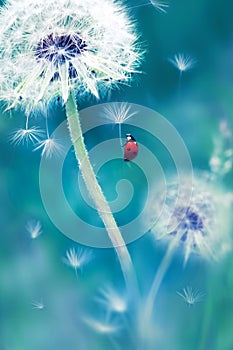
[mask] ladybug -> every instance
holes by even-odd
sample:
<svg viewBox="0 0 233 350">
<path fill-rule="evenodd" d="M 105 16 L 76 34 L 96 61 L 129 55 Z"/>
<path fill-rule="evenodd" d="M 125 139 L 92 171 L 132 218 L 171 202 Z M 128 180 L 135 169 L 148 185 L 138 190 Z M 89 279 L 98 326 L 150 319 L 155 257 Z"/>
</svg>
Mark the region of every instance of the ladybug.
<svg viewBox="0 0 233 350">
<path fill-rule="evenodd" d="M 134 137 L 130 134 L 126 134 L 127 141 L 125 145 L 124 152 L 124 161 L 130 161 L 132 160 L 137 156 L 138 152 L 138 145 Z"/>
</svg>

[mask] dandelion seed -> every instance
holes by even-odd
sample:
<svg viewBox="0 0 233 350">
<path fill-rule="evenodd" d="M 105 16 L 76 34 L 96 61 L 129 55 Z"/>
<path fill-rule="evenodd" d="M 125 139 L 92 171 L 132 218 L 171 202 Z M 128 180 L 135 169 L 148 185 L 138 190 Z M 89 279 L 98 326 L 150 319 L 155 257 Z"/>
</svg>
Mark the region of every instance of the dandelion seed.
<svg viewBox="0 0 233 350">
<path fill-rule="evenodd" d="M 157 10 L 160 12 L 167 13 L 167 8 L 168 10 L 169 5 L 168 3 L 157 0 L 150 0 L 149 2 L 140 4 L 141 5 L 136 5 L 131 7 L 131 8 L 135 8 L 151 5 Z"/>
<path fill-rule="evenodd" d="M 183 288 L 182 292 L 177 292 L 178 295 L 181 296 L 188 305 L 191 306 L 195 304 L 203 301 L 205 295 L 206 294 L 197 289 L 195 289 L 189 286 L 185 287 L 187 288 Z"/>
<path fill-rule="evenodd" d="M 45 306 L 42 300 L 38 301 L 36 301 L 32 302 L 32 308 L 35 309 L 42 310 L 46 307 Z"/>
<path fill-rule="evenodd" d="M 83 319 L 86 324 L 97 332 L 103 334 L 112 334 L 117 332 L 123 327 L 119 324 L 119 320 L 115 319 L 99 320 L 97 320 L 93 318 L 87 318 L 87 317 Z"/>
<path fill-rule="evenodd" d="M 68 1 L 42 0 L 24 0 L 20 2 L 13 0 L 8 0 L 1 10 L 0 19 L 0 58 L 3 63 L 0 76 L 0 99 L 6 99 L 12 108 L 19 104 L 28 110 L 36 107 L 42 99 L 46 103 L 60 96 L 65 104 L 70 90 L 74 90 L 79 96 L 91 92 L 97 99 L 99 95 L 99 88 L 128 81 L 137 70 L 141 55 L 136 45 L 137 37 L 134 27 L 127 17 L 122 6 L 111 0 L 72 0 Z"/>
<path fill-rule="evenodd" d="M 131 111 L 131 105 L 127 103 L 111 103 L 111 104 L 104 107 L 104 117 L 109 120 L 116 124 L 121 124 L 136 114 L 138 113 L 135 111 Z"/>
<path fill-rule="evenodd" d="M 48 138 L 48 139 L 40 141 L 38 146 L 33 150 L 36 151 L 41 149 L 42 151 L 41 153 L 42 157 L 45 156 L 46 158 L 50 158 L 53 156 L 58 156 L 62 155 L 63 151 L 63 147 L 58 141 L 51 137 Z"/>
<path fill-rule="evenodd" d="M 181 72 L 181 73 L 190 69 L 194 66 L 196 62 L 194 59 L 187 55 L 181 53 L 173 55 L 175 57 L 168 60 Z"/>
<path fill-rule="evenodd" d="M 168 3 L 159 1 L 157 0 L 150 0 L 151 4 L 159 11 L 165 13 L 167 12 L 167 8 L 169 7 Z"/>
<path fill-rule="evenodd" d="M 25 227 L 25 228 L 32 239 L 35 239 L 43 233 L 42 228 L 41 222 L 37 220 L 32 220 L 28 221 Z"/>
<path fill-rule="evenodd" d="M 62 259 L 64 263 L 72 267 L 75 271 L 79 270 L 91 260 L 93 255 L 92 252 L 92 251 L 86 249 L 78 248 L 80 249 L 71 248 L 70 249 L 66 251 L 66 257 Z"/>
<path fill-rule="evenodd" d="M 122 131 L 121 124 L 122 124 L 137 113 L 136 111 L 131 111 L 131 106 L 127 103 L 113 103 L 104 107 L 104 115 L 105 119 L 112 121 L 114 124 L 118 124 L 119 138 L 120 142 L 120 146 L 123 147 L 122 135 Z"/>
<path fill-rule="evenodd" d="M 114 288 L 110 287 L 107 287 L 100 290 L 100 296 L 96 298 L 97 301 L 105 306 L 106 306 L 109 311 L 113 311 L 119 313 L 124 313 L 127 309 L 127 301 L 125 296 L 120 293 L 115 291 Z"/>
<path fill-rule="evenodd" d="M 11 142 L 17 146 L 21 144 L 25 144 L 27 145 L 30 143 L 35 144 L 36 142 L 40 142 L 40 138 L 43 137 L 44 133 L 43 130 L 42 130 L 37 127 L 33 127 L 26 129 L 21 129 L 17 130 L 12 134 L 10 138 L 10 142 Z"/>
</svg>

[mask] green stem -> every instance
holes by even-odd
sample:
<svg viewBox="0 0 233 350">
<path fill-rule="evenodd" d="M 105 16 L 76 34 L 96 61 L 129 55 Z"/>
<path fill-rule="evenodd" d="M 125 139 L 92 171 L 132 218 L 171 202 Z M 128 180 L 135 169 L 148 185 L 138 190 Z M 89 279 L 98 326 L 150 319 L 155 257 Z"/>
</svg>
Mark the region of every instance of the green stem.
<svg viewBox="0 0 233 350">
<path fill-rule="evenodd" d="M 180 236 L 178 232 L 177 234 L 170 243 L 164 256 L 160 264 L 156 273 L 152 284 L 146 300 L 143 312 L 142 321 L 142 340 L 143 348 L 147 348 L 145 344 L 145 342 L 147 342 L 150 337 L 147 339 L 148 335 L 147 333 L 147 329 L 150 329 L 150 325 L 152 324 L 151 316 L 152 317 L 154 303 L 158 292 L 164 277 L 170 265 L 173 255 L 175 247 L 176 249 L 177 244 L 180 239 Z M 149 347 L 150 349 L 150 344 Z"/>
<path fill-rule="evenodd" d="M 145 307 L 145 317 L 149 319 L 151 315 L 153 308 L 154 302 L 161 284 L 166 273 L 170 265 L 171 260 L 173 255 L 174 248 L 174 244 L 170 244 L 166 252 L 165 256 L 164 256 L 155 276 L 149 293 L 148 296 Z"/>
<path fill-rule="evenodd" d="M 77 108 L 75 96 L 73 91 L 71 91 L 66 104 L 66 110 L 69 130 L 77 161 L 78 161 L 80 170 L 89 193 L 94 201 L 97 210 L 106 228 L 109 237 L 117 254 L 125 280 L 127 288 L 131 295 L 133 292 L 136 296 L 138 293 L 138 287 L 136 275 L 133 266 L 131 258 L 122 236 L 110 209 L 108 202 L 107 202 L 99 184 L 98 183 L 86 149 L 80 123 L 79 114 Z"/>
</svg>

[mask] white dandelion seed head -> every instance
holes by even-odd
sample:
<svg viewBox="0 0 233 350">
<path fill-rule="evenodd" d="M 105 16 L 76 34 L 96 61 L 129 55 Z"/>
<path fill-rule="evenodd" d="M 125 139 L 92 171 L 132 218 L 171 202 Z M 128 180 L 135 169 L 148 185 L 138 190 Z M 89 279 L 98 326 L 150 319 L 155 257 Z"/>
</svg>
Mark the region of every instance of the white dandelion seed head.
<svg viewBox="0 0 233 350">
<path fill-rule="evenodd" d="M 116 84 L 128 81 L 136 71 L 141 57 L 137 45 L 137 37 L 134 26 L 127 16 L 123 7 L 112 0 L 46 0 L 27 0 L 20 1 L 8 0 L 1 10 L 0 17 L 0 55 L 1 61 L 0 88 L 0 99 L 7 100 L 9 105 L 13 107 L 18 104 L 32 110 L 42 99 L 47 102 L 51 101 L 54 97 L 61 97 L 65 103 L 70 89 L 74 89 L 79 95 L 89 92 L 98 97 L 99 86 Z"/>
<path fill-rule="evenodd" d="M 189 70 L 195 66 L 196 62 L 191 56 L 183 54 L 184 53 L 177 53 L 179 54 L 175 54 L 174 57 L 169 59 L 170 62 L 181 72 L 183 72 Z"/>
<path fill-rule="evenodd" d="M 152 232 L 157 239 L 166 239 L 170 241 L 176 239 L 184 249 L 184 262 L 186 263 L 191 253 L 195 253 L 209 260 L 215 260 L 217 261 L 233 248 L 230 235 L 231 219 L 231 202 L 225 200 L 226 191 L 217 183 L 212 183 L 205 180 L 205 176 L 201 172 L 198 177 L 192 182 L 188 180 L 179 187 L 177 183 L 172 183 L 167 186 L 165 203 L 161 204 L 157 192 L 156 194 L 155 203 L 150 205 L 148 212 L 151 222 Z M 160 205 L 164 205 L 162 213 L 157 223 L 153 225 L 153 218 L 156 214 Z M 192 185 L 192 195 L 189 199 L 190 187 Z M 180 191 L 179 196 L 178 202 L 178 191 Z M 164 192 L 162 196 L 164 198 Z"/>
<path fill-rule="evenodd" d="M 52 137 L 47 138 L 49 139 L 41 140 L 39 141 L 39 145 L 33 151 L 42 150 L 41 155 L 47 157 L 45 158 L 50 158 L 53 156 L 58 156 L 62 155 L 64 150 L 62 144 L 57 140 Z"/>
<path fill-rule="evenodd" d="M 11 134 L 9 139 L 11 143 L 17 146 L 21 144 L 26 145 L 28 146 L 30 143 L 33 144 L 40 142 L 41 139 L 44 135 L 44 131 L 37 127 L 29 127 L 31 128 L 27 128 L 23 129 L 23 128 L 18 129 Z"/>
<path fill-rule="evenodd" d="M 66 251 L 66 256 L 67 257 L 63 258 L 63 262 L 71 267 L 76 270 L 81 269 L 85 265 L 91 260 L 93 256 L 92 251 L 86 249 L 78 248 L 80 249 L 71 248 L 70 249 Z"/>
<path fill-rule="evenodd" d="M 32 239 L 35 239 L 43 233 L 42 226 L 41 222 L 38 220 L 33 220 L 35 219 L 31 220 L 30 220 L 26 223 L 25 228 L 28 233 Z"/>
<path fill-rule="evenodd" d="M 100 294 L 96 299 L 99 303 L 105 306 L 107 310 L 111 312 L 124 313 L 127 309 L 127 300 L 125 295 L 119 291 L 117 292 L 113 287 L 109 286 L 105 287 L 100 290 Z"/>
<path fill-rule="evenodd" d="M 189 286 L 188 286 L 184 288 L 183 288 L 182 292 L 177 292 L 178 295 L 190 306 L 195 305 L 193 304 L 199 303 L 203 301 L 206 294 L 198 289 L 193 288 Z"/>
<path fill-rule="evenodd" d="M 130 118 L 134 116 L 137 112 L 131 110 L 131 106 L 130 104 L 126 102 L 121 102 L 123 103 L 111 103 L 111 104 L 104 107 L 104 111 L 103 112 L 105 119 L 112 121 L 115 124 L 121 124 L 123 123 Z"/>
</svg>

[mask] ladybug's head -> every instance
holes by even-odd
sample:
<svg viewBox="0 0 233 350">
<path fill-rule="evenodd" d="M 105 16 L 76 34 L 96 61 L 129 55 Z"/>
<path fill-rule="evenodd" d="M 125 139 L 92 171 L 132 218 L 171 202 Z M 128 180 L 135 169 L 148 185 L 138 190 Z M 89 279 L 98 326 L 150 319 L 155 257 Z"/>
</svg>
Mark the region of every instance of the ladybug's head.
<svg viewBox="0 0 233 350">
<path fill-rule="evenodd" d="M 134 137 L 132 135 L 128 133 L 129 134 L 126 134 L 127 141 L 136 141 Z"/>
</svg>

